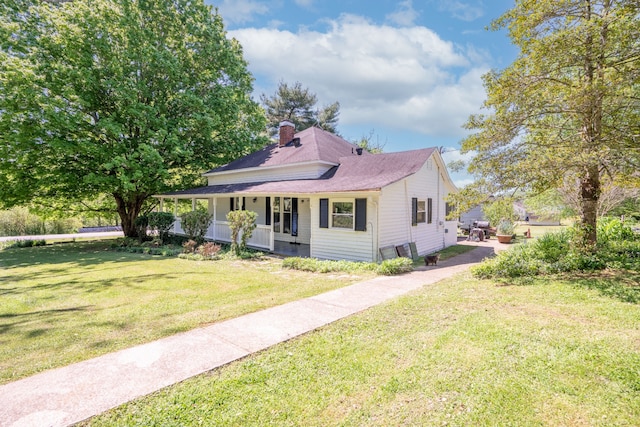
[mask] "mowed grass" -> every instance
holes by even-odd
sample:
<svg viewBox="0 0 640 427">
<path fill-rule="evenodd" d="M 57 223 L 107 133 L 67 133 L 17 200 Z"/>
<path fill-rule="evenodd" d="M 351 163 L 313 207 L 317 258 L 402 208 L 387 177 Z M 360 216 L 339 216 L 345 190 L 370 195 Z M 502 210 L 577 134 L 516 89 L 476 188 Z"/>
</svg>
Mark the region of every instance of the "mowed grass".
<svg viewBox="0 0 640 427">
<path fill-rule="evenodd" d="M 640 306 L 614 300 L 572 281 L 540 280 L 528 286 L 500 286 L 490 281 L 479 281 L 463 273 L 273 348 L 114 409 L 83 424 L 94 426 L 130 425 L 141 426 L 173 426 L 196 425 L 219 426 L 442 426 L 516 425 L 621 426 L 639 425 L 640 409 Z"/>
<path fill-rule="evenodd" d="M 29 248 L 7 249 L 0 251 L 0 384 L 12 381 L 40 371 L 65 365 L 208 324 L 331 290 L 372 276 L 365 273 L 359 275 L 335 274 L 320 275 L 281 269 L 281 260 L 274 258 L 253 261 L 227 260 L 197 262 L 170 257 L 164 257 L 109 251 L 109 241 L 60 244 Z"/>
<path fill-rule="evenodd" d="M 543 236 L 544 234 L 558 232 L 568 228 L 568 225 L 530 225 L 526 222 L 522 222 L 517 225 L 515 231 L 516 235 L 521 237 L 526 231 L 530 230 L 532 238 L 538 238 Z"/>
</svg>

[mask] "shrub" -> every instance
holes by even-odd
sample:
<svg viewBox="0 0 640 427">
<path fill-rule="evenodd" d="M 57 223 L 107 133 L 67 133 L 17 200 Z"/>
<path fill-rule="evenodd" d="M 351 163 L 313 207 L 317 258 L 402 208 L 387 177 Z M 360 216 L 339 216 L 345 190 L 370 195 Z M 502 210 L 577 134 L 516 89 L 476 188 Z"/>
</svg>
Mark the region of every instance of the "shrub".
<svg viewBox="0 0 640 427">
<path fill-rule="evenodd" d="M 201 210 L 196 210 L 183 214 L 181 218 L 182 222 L 182 227 L 190 240 L 194 240 L 199 243 L 204 242 L 204 237 L 212 220 L 213 215 Z"/>
<path fill-rule="evenodd" d="M 251 236 L 256 226 L 257 213 L 252 211 L 244 211 L 240 210 L 238 211 L 230 211 L 226 216 L 231 232 L 232 249 L 237 255 L 246 248 L 246 243 Z M 238 237 L 240 237 L 240 242 L 238 242 Z"/>
<path fill-rule="evenodd" d="M 604 244 L 610 241 L 639 240 L 640 236 L 634 232 L 630 226 L 624 223 L 617 218 L 601 218 L 598 222 L 597 228 L 598 244 Z"/>
<path fill-rule="evenodd" d="M 544 268 L 543 263 L 535 257 L 535 246 L 533 242 L 532 244 L 523 244 L 516 246 L 509 250 L 499 252 L 496 257 L 487 259 L 480 264 L 472 267 L 471 271 L 474 276 L 478 278 L 489 278 L 498 277 L 511 278 L 525 276 L 533 276 L 541 273 Z"/>
<path fill-rule="evenodd" d="M 194 253 L 198 245 L 196 241 L 194 240 L 188 240 L 182 244 L 183 249 L 183 253 L 188 253 L 186 254 Z"/>
<path fill-rule="evenodd" d="M 571 250 L 571 232 L 564 230 L 563 231 L 552 233 L 545 233 L 542 237 L 530 242 L 530 249 L 535 252 L 535 258 L 539 259 L 546 262 L 551 263 L 557 262 Z"/>
<path fill-rule="evenodd" d="M 580 242 L 583 237 L 583 231 L 576 228 L 554 233 L 548 233 L 540 238 L 530 242 L 499 253 L 496 257 L 485 261 L 481 264 L 472 268 L 473 275 L 480 278 L 511 278 L 579 271 L 584 272 L 600 270 L 606 268 L 629 269 L 634 270 L 640 266 L 640 238 L 627 226 L 616 219 L 606 219 L 598 222 L 598 244 L 594 247 L 584 249 L 574 242 Z"/>
<path fill-rule="evenodd" d="M 139 215 L 135 220 L 134 224 L 136 231 L 137 236 L 140 243 L 144 242 L 147 238 L 147 231 L 149 223 L 149 218 L 145 215 Z"/>
<path fill-rule="evenodd" d="M 320 273 L 337 272 L 375 271 L 379 265 L 373 263 L 357 262 L 341 260 L 342 261 L 328 260 L 320 260 L 313 258 L 290 257 L 284 259 L 282 265 L 283 268 Z"/>
<path fill-rule="evenodd" d="M 403 257 L 399 257 L 397 258 L 385 260 L 378 266 L 377 270 L 378 274 L 387 275 L 396 275 L 405 273 L 409 272 L 413 270 L 413 262 L 411 259 Z"/>
<path fill-rule="evenodd" d="M 23 248 L 41 246 L 46 246 L 46 241 L 41 239 L 39 240 L 23 240 L 9 241 L 3 242 L 1 248 Z"/>
<path fill-rule="evenodd" d="M 148 214 L 148 224 L 151 229 L 155 231 L 162 242 L 165 243 L 168 241 L 168 233 L 170 229 L 173 225 L 175 218 L 173 214 L 168 212 L 152 212 Z"/>
<path fill-rule="evenodd" d="M 197 248 L 197 253 L 205 259 L 216 259 L 221 249 L 221 246 L 212 242 L 208 242 L 203 244 Z"/>
</svg>

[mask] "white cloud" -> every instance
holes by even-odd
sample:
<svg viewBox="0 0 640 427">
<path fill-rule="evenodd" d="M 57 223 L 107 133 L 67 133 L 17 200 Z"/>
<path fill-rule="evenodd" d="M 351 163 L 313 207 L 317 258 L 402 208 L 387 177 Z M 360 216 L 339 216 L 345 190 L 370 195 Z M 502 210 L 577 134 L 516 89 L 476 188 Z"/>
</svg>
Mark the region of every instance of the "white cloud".
<svg viewBox="0 0 640 427">
<path fill-rule="evenodd" d="M 233 23 L 240 24 L 253 21 L 256 15 L 263 15 L 269 12 L 269 6 L 263 2 L 256 0 L 223 0 L 216 4 L 220 14 L 223 16 L 226 23 Z"/>
<path fill-rule="evenodd" d="M 468 22 L 476 20 L 484 15 L 484 7 L 482 1 L 468 2 L 449 0 L 440 0 L 439 10 L 447 11 L 455 18 Z"/>
<path fill-rule="evenodd" d="M 268 80 L 272 86 L 268 88 L 258 88 L 260 92 L 273 93 L 279 80 L 291 83 L 298 81 L 318 95 L 320 105 L 338 101 L 341 105 L 340 124 L 380 126 L 419 132 L 424 135 L 458 138 L 466 134 L 461 127 L 471 113 L 477 112 L 485 96 L 480 76 L 487 69 L 481 63 L 472 63 L 480 58 L 477 52 L 465 49 L 441 38 L 428 28 L 417 26 L 402 28 L 374 24 L 360 16 L 344 15 L 330 22 L 325 32 L 301 29 L 296 32 L 263 28 L 248 28 L 229 32 L 242 44 L 250 70 L 263 83 Z"/>
<path fill-rule="evenodd" d="M 387 20 L 392 23 L 401 26 L 410 26 L 414 25 L 415 21 L 419 16 L 419 14 L 413 7 L 412 0 L 405 0 L 400 2 L 396 11 L 386 16 Z"/>
</svg>

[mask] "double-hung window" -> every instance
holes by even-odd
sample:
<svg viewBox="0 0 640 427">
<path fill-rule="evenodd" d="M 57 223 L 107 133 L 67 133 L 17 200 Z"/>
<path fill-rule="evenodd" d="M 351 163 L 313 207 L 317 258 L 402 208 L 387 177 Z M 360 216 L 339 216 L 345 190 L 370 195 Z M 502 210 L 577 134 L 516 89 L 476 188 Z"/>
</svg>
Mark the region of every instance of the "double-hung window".
<svg viewBox="0 0 640 427">
<path fill-rule="evenodd" d="M 416 226 L 420 223 L 426 223 L 426 202 L 423 200 L 419 200 L 416 198 L 412 198 L 412 225 Z"/>
<path fill-rule="evenodd" d="M 351 201 L 332 201 L 332 207 L 331 211 L 332 213 L 331 220 L 332 218 L 331 226 L 334 228 L 354 229 L 354 203 Z"/>
<path fill-rule="evenodd" d="M 329 228 L 359 231 L 367 231 L 367 198 L 345 199 L 338 199 L 332 200 L 325 198 L 320 199 L 319 228 Z"/>
</svg>

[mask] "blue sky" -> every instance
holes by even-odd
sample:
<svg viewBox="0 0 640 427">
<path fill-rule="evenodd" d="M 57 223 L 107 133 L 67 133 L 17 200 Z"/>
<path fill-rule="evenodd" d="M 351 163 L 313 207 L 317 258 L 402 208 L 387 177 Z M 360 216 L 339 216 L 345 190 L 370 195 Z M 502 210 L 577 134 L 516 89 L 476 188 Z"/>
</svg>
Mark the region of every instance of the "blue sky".
<svg viewBox="0 0 640 427">
<path fill-rule="evenodd" d="M 263 93 L 273 95 L 280 80 L 291 84 L 298 81 L 317 95 L 321 106 L 337 101 L 341 104 L 338 131 L 347 140 L 354 141 L 372 133 L 374 142 L 383 143 L 385 152 L 390 152 L 437 146 L 449 147 L 451 151 L 445 155 L 446 162 L 460 158 L 459 143 L 466 133 L 462 126 L 470 114 L 479 112 L 485 95 L 480 76 L 492 68 L 503 69 L 515 59 L 518 51 L 511 44 L 505 31 L 496 32 L 484 30 L 492 21 L 514 5 L 512 0 L 218 0 L 205 1 L 218 8 L 230 36 L 240 41 L 250 71 L 255 78 L 254 88 L 255 100 Z M 458 187 L 471 181 L 465 173 L 451 174 Z"/>
</svg>

